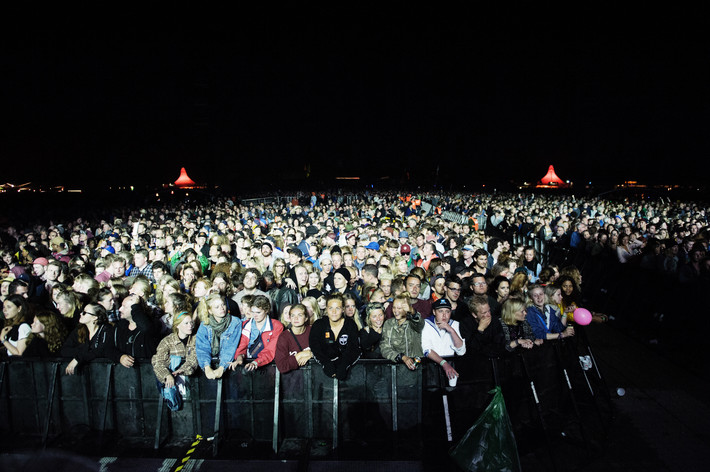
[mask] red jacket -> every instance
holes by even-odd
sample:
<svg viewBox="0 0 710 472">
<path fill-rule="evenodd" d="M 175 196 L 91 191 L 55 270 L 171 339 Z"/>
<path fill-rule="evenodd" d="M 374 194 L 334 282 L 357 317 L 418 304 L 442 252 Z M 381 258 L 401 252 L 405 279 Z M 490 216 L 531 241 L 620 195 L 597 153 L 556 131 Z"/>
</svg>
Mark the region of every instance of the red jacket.
<svg viewBox="0 0 710 472">
<path fill-rule="evenodd" d="M 264 347 L 255 359 L 259 367 L 269 364 L 274 358 L 278 339 L 284 328 L 281 322 L 275 319 L 267 318 L 266 323 L 262 332 L 261 337 Z M 242 336 L 235 354 L 234 359 L 241 355 L 246 355 L 250 337 L 251 325 L 252 319 L 242 321 Z"/>
</svg>

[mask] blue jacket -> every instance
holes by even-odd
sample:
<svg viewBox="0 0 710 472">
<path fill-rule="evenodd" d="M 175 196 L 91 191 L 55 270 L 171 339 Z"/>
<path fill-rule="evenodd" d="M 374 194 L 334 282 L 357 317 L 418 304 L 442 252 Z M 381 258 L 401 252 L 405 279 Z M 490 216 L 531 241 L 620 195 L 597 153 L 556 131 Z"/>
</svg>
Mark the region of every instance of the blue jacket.
<svg viewBox="0 0 710 472">
<path fill-rule="evenodd" d="M 549 317 L 549 329 L 545 324 L 545 315 L 536 306 L 529 306 L 527 309 L 527 315 L 526 320 L 531 326 L 536 339 L 547 339 L 547 333 L 559 333 L 564 331 L 565 327 L 558 317 L 556 311 L 549 305 L 545 305 L 544 309 Z"/>
<path fill-rule="evenodd" d="M 242 321 L 233 315 L 229 326 L 222 335 L 220 339 L 219 365 L 226 369 L 233 360 L 241 338 Z M 207 366 L 211 366 L 211 344 L 213 333 L 212 326 L 201 324 L 196 335 L 196 353 L 199 366 L 203 369 Z"/>
</svg>

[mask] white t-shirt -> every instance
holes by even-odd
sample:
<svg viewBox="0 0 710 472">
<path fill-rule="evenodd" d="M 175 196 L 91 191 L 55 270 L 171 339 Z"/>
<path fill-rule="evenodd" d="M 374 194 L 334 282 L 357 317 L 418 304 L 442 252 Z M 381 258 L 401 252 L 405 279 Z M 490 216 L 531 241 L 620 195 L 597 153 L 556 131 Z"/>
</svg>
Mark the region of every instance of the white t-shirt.
<svg viewBox="0 0 710 472">
<path fill-rule="evenodd" d="M 14 341 L 8 338 L 8 342 L 16 348 L 20 340 L 25 339 L 31 334 L 31 329 L 30 325 L 26 323 L 21 323 L 18 329 L 18 338 Z M 7 353 L 10 357 L 12 354 L 8 349 Z"/>
<path fill-rule="evenodd" d="M 465 354 L 466 350 L 465 341 L 460 348 L 455 348 L 452 336 L 445 330 L 437 328 L 433 315 L 432 317 L 426 319 L 425 325 L 422 331 L 422 349 L 425 356 L 428 356 L 429 351 L 434 350 L 438 355 L 443 357 L 452 356 L 455 354 L 460 356 Z M 459 322 L 450 319 L 449 324 L 460 337 Z"/>
</svg>

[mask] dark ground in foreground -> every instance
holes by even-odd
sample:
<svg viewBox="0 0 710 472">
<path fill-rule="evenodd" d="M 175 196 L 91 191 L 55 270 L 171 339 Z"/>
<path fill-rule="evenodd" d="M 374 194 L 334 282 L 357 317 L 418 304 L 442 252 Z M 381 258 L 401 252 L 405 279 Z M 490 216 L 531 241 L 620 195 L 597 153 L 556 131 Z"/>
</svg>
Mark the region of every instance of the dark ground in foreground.
<svg viewBox="0 0 710 472">
<path fill-rule="evenodd" d="M 568 438 L 558 435 L 550 438 L 557 471 L 574 470 L 585 472 L 706 470 L 704 453 L 710 445 L 710 397 L 706 394 L 710 388 L 710 379 L 700 374 L 707 369 L 691 363 L 703 361 L 696 359 L 685 360 L 682 354 L 668 356 L 656 347 L 631 338 L 611 325 L 595 325 L 587 329 L 595 356 L 611 394 L 613 413 L 606 440 L 595 444 L 591 454 L 587 455 L 579 444 L 571 445 Z M 284 444 L 279 455 L 274 455 L 269 444 L 251 442 L 232 434 L 222 443 L 216 459 L 212 457 L 210 444 L 205 441 L 193 454 L 182 470 L 218 471 L 225 470 L 256 471 L 318 471 L 322 470 L 361 471 L 458 470 L 446 455 L 449 445 L 442 441 L 424 441 L 422 451 L 417 444 L 345 443 L 334 453 L 326 442 Z M 151 444 L 135 444 L 104 437 L 102 450 L 95 450 L 96 440 L 87 432 L 75 431 L 73 437 L 51 443 L 43 456 L 29 443 L 5 438 L 3 449 L 12 453 L 0 456 L 0 470 L 47 470 L 46 458 L 54 471 L 104 470 L 109 471 L 172 470 L 190 445 L 180 444 L 154 451 Z M 532 435 L 519 439 L 521 464 L 524 471 L 553 470 L 549 451 L 543 437 Z M 72 457 L 64 470 L 58 455 Z M 622 397 L 617 392 L 617 387 L 626 390 Z M 36 469 L 26 461 L 35 461 Z"/>
</svg>

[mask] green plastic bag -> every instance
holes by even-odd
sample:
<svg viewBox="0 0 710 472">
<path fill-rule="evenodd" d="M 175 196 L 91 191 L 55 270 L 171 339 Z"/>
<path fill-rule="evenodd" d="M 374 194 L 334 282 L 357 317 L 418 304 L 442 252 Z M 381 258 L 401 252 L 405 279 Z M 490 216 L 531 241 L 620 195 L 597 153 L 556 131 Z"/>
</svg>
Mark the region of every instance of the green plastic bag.
<svg viewBox="0 0 710 472">
<path fill-rule="evenodd" d="M 521 470 L 517 447 L 511 424 L 500 387 L 498 386 L 493 390 L 489 391 L 494 395 L 490 403 L 481 415 L 458 443 L 449 453 L 453 460 L 463 469 L 469 471 L 513 472 Z"/>
</svg>

